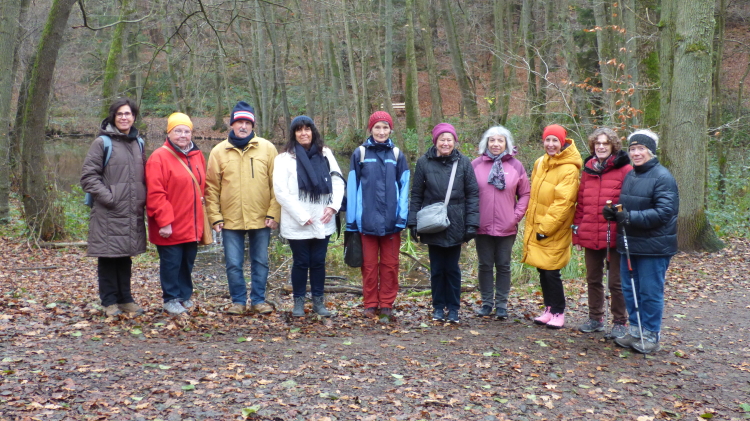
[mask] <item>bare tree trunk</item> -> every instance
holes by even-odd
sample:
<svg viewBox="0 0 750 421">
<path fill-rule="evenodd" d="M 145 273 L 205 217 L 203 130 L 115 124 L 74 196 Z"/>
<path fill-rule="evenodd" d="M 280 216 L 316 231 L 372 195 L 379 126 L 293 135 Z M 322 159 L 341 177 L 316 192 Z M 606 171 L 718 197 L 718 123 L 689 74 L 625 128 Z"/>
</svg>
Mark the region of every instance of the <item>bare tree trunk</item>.
<svg viewBox="0 0 750 421">
<path fill-rule="evenodd" d="M 385 78 L 388 98 L 387 102 L 391 103 L 393 94 L 393 13 L 393 0 L 385 0 L 385 70 Z M 392 113 L 392 106 L 389 112 Z"/>
<path fill-rule="evenodd" d="M 571 99 L 573 103 L 573 108 L 575 112 L 575 120 L 581 123 L 586 127 L 590 127 L 589 108 L 589 102 L 586 97 L 586 91 L 576 85 L 581 84 L 581 79 L 576 56 L 576 44 L 573 35 L 572 23 L 573 19 L 569 10 L 570 0 L 562 0 L 561 7 L 565 12 L 563 19 L 563 29 L 562 31 L 565 43 L 563 50 L 568 73 L 568 80 L 573 82 L 571 89 Z"/>
<path fill-rule="evenodd" d="M 112 36 L 107 60 L 104 71 L 104 76 L 102 86 L 102 107 L 100 111 L 100 117 L 105 118 L 108 113 L 109 106 L 119 95 L 119 77 L 123 54 L 123 40 L 125 37 L 126 27 L 126 23 L 120 23 L 115 26 Z M 122 21 L 126 20 L 129 13 L 129 0 L 121 0 L 120 5 L 120 12 L 119 19 Z"/>
<path fill-rule="evenodd" d="M 54 195 L 50 193 L 45 175 L 44 132 L 49 103 L 48 102 L 56 63 L 67 21 L 73 6 L 77 0 L 54 0 L 37 50 L 36 58 L 30 80 L 28 96 L 23 114 L 23 122 L 18 128 L 21 134 L 22 148 L 22 195 L 26 222 L 31 232 L 38 234 L 44 241 L 53 238 L 57 230 L 56 223 L 58 210 L 53 207 Z"/>
<path fill-rule="evenodd" d="M 344 23 L 344 27 L 346 44 L 347 62 L 348 62 L 350 82 L 352 89 L 353 101 L 355 105 L 355 130 L 360 131 L 364 123 L 364 119 L 360 101 L 360 97 L 356 72 L 356 62 L 352 48 L 353 40 L 351 35 L 348 14 L 346 11 L 346 1 L 344 4 L 344 12 L 342 16 Z"/>
<path fill-rule="evenodd" d="M 7 224 L 9 220 L 10 174 L 9 162 L 10 158 L 10 137 L 9 130 L 10 126 L 12 93 L 15 73 L 13 71 L 14 57 L 18 40 L 17 36 L 21 9 L 20 3 L 13 1 L 0 4 L 0 224 Z"/>
<path fill-rule="evenodd" d="M 531 130 L 529 135 L 530 139 L 540 139 L 542 134 L 542 129 L 543 117 L 539 112 L 538 108 L 539 96 L 538 78 L 536 74 L 537 68 L 536 64 L 537 60 L 536 52 L 534 48 L 534 32 L 532 26 L 535 22 L 532 18 L 532 9 L 534 9 L 534 0 L 523 0 L 522 5 L 520 26 L 521 26 L 522 43 L 528 67 L 527 80 L 527 105 L 531 121 Z"/>
<path fill-rule="evenodd" d="M 418 126 L 420 115 L 418 95 L 418 74 L 416 62 L 413 9 L 413 0 L 406 0 L 405 15 L 406 13 L 406 22 L 404 27 L 406 42 L 406 76 L 405 95 L 406 129 L 418 130 Z"/>
<path fill-rule="evenodd" d="M 597 48 L 602 87 L 602 102 L 604 110 L 604 125 L 609 125 L 613 124 L 615 101 L 613 93 L 613 85 L 615 78 L 614 67 L 607 62 L 614 58 L 613 53 L 613 43 L 611 37 L 611 12 L 608 4 L 603 1 L 597 0 L 593 0 L 593 9 L 596 26 Z"/>
<path fill-rule="evenodd" d="M 660 134 L 662 139 L 667 139 L 671 138 L 670 125 L 665 123 L 668 115 L 671 101 L 674 60 L 675 25 L 676 1 L 672 0 L 662 0 L 661 5 L 661 14 L 659 26 L 660 35 L 659 40 L 660 94 Z"/>
<path fill-rule="evenodd" d="M 675 49 L 673 76 L 671 80 L 671 100 L 665 122 L 671 137 L 664 138 L 663 147 L 664 162 L 671 170 L 680 188 L 680 213 L 678 221 L 678 242 L 680 250 L 702 250 L 715 251 L 723 247 L 707 218 L 705 211 L 707 159 L 709 96 L 711 88 L 711 79 L 714 27 L 714 13 L 715 3 L 701 0 L 679 0 L 679 7 L 674 7 Z"/>
<path fill-rule="evenodd" d="M 431 110 L 430 121 L 433 126 L 443 121 L 442 102 L 437 61 L 434 54 L 433 31 L 432 20 L 430 14 L 430 10 L 427 4 L 427 0 L 416 0 L 419 17 L 419 26 L 425 53 L 427 60 L 427 65 L 431 104 Z"/>
<path fill-rule="evenodd" d="M 628 97 L 631 107 L 641 112 L 641 100 L 640 79 L 639 60 L 637 55 L 639 46 L 638 39 L 638 30 L 635 10 L 636 4 L 636 0 L 625 0 L 621 3 L 623 4 L 622 13 L 624 25 L 626 32 L 626 41 L 625 45 L 626 49 L 625 56 L 626 73 L 629 86 L 625 88 L 633 88 L 633 93 Z M 641 113 L 635 112 L 630 120 L 632 126 L 641 126 L 643 119 Z"/>
<path fill-rule="evenodd" d="M 461 102 L 463 111 L 472 119 L 478 119 L 479 113 L 476 97 L 471 81 L 465 67 L 463 57 L 460 48 L 456 26 L 452 11 L 450 5 L 452 1 L 446 0 L 441 0 L 442 9 L 445 22 L 446 35 L 448 40 L 452 65 L 461 94 Z"/>
</svg>

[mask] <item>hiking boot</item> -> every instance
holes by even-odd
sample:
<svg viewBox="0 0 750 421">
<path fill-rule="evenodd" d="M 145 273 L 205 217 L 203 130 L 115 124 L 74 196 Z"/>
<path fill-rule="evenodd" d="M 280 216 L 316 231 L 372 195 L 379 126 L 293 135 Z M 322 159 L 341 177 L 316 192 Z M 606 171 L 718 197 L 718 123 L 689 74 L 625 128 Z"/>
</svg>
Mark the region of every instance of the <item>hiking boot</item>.
<svg viewBox="0 0 750 421">
<path fill-rule="evenodd" d="M 393 312 L 392 308 L 384 307 L 380 309 L 380 316 L 392 317 L 393 313 Z"/>
<path fill-rule="evenodd" d="M 603 320 L 588 319 L 584 324 L 579 327 L 579 331 L 586 333 L 600 332 L 605 330 Z"/>
<path fill-rule="evenodd" d="M 323 317 L 331 317 L 331 313 L 326 309 L 324 298 L 323 296 L 312 296 L 313 306 L 313 311 L 317 314 Z"/>
<path fill-rule="evenodd" d="M 614 323 L 612 328 L 610 332 L 605 335 L 605 338 L 608 339 L 623 338 L 627 334 L 628 330 L 626 325 L 621 323 Z"/>
<path fill-rule="evenodd" d="M 187 300 L 181 301 L 181 305 L 186 309 L 189 309 L 193 307 L 194 306 L 194 302 L 192 300 L 188 299 Z"/>
<path fill-rule="evenodd" d="M 477 316 L 482 317 L 488 317 L 492 315 L 492 307 L 488 305 L 483 305 L 481 309 L 476 312 Z"/>
<path fill-rule="evenodd" d="M 647 354 L 659 351 L 661 348 L 659 342 L 659 333 L 645 330 L 643 332 L 643 341 L 639 340 L 633 343 L 632 347 L 635 351 L 643 354 Z"/>
<path fill-rule="evenodd" d="M 246 310 L 246 306 L 244 304 L 238 303 L 233 303 L 224 311 L 228 314 L 233 315 L 242 315 L 244 314 Z"/>
<path fill-rule="evenodd" d="M 553 329 L 559 329 L 563 327 L 564 325 L 564 313 L 559 313 L 557 314 L 553 314 L 551 318 L 547 324 L 546 324 L 548 328 Z"/>
<path fill-rule="evenodd" d="M 614 342 L 617 345 L 624 348 L 631 348 L 635 342 L 640 342 L 640 334 L 637 327 L 631 325 L 629 328 L 629 332 L 624 336 L 620 338 L 615 338 Z"/>
<path fill-rule="evenodd" d="M 292 316 L 297 317 L 304 317 L 305 315 L 304 307 L 305 301 L 305 296 L 301 296 L 299 297 L 294 297 L 294 307 L 292 312 Z"/>
<path fill-rule="evenodd" d="M 445 313 L 443 309 L 434 309 L 432 316 L 432 320 L 435 321 L 444 321 L 445 317 Z"/>
<path fill-rule="evenodd" d="M 376 318 L 377 318 L 377 308 L 375 307 L 368 307 L 367 309 L 366 307 L 363 313 L 364 317 L 373 319 Z"/>
<path fill-rule="evenodd" d="M 178 299 L 174 299 L 167 302 L 163 305 L 164 310 L 168 312 L 171 315 L 178 315 L 186 312 L 187 311 L 180 303 Z"/>
<path fill-rule="evenodd" d="M 106 316 L 110 317 L 118 315 L 122 313 L 120 309 L 118 304 L 113 304 L 108 306 L 104 307 L 104 312 Z"/>
<path fill-rule="evenodd" d="M 143 314 L 144 310 L 137 304 L 133 302 L 130 303 L 118 304 L 118 307 L 121 311 L 125 313 L 138 314 Z"/>
<path fill-rule="evenodd" d="M 261 302 L 261 303 L 253 305 L 252 306 L 252 312 L 264 315 L 269 314 L 273 312 L 273 308 L 272 306 L 265 302 Z"/>
<path fill-rule="evenodd" d="M 458 324 L 459 322 L 459 317 L 458 310 L 449 310 L 448 313 L 447 319 L 448 323 L 454 324 Z"/>
<path fill-rule="evenodd" d="M 495 313 L 495 317 L 500 320 L 504 320 L 508 318 L 508 316 L 507 309 L 497 307 Z"/>
<path fill-rule="evenodd" d="M 551 307 L 546 307 L 542 315 L 534 319 L 534 323 L 542 325 L 546 325 L 551 319 L 552 318 Z"/>
</svg>

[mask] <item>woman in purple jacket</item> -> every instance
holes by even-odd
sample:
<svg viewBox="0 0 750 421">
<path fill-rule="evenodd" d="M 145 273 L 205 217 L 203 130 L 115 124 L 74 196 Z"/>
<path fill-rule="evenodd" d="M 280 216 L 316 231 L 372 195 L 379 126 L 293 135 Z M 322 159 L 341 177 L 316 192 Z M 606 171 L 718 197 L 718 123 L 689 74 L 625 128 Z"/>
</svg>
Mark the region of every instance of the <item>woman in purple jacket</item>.
<svg viewBox="0 0 750 421">
<path fill-rule="evenodd" d="M 504 126 L 495 126 L 485 132 L 479 144 L 479 157 L 472 161 L 479 188 L 479 203 L 480 223 L 476 239 L 476 249 L 479 261 L 479 285 L 483 304 L 477 315 L 485 317 L 494 314 L 499 319 L 507 319 L 507 302 L 511 284 L 510 267 L 512 248 L 516 237 L 518 224 L 525 214 L 530 199 L 530 183 L 524 167 L 514 156 L 518 153 L 514 147 L 512 134 Z"/>
</svg>

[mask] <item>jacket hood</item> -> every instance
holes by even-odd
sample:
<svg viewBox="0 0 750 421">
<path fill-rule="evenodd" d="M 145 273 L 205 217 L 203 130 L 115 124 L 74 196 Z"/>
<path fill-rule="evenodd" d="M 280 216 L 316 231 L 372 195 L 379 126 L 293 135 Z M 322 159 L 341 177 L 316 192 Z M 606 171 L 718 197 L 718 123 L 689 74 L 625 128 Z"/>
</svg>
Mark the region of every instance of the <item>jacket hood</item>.
<svg viewBox="0 0 750 421">
<path fill-rule="evenodd" d="M 124 134 L 106 119 L 104 119 L 100 126 L 100 131 L 99 135 L 105 135 L 111 137 L 119 137 L 135 139 L 139 136 L 139 132 L 137 128 L 133 126 L 128 134 Z"/>
<path fill-rule="evenodd" d="M 576 168 L 581 169 L 582 165 L 582 159 L 574 141 L 568 137 L 565 142 L 569 145 L 558 154 L 551 158 L 546 152 L 543 158 L 544 163 L 550 168 L 553 168 L 561 165 L 572 164 L 576 166 Z"/>
<path fill-rule="evenodd" d="M 615 158 L 613 164 L 602 172 L 606 172 L 612 169 L 618 169 L 630 164 L 630 160 L 629 156 L 627 152 L 623 150 L 620 150 L 615 153 Z M 584 160 L 584 171 L 593 170 L 593 166 L 596 161 L 596 155 L 592 154 Z"/>
</svg>

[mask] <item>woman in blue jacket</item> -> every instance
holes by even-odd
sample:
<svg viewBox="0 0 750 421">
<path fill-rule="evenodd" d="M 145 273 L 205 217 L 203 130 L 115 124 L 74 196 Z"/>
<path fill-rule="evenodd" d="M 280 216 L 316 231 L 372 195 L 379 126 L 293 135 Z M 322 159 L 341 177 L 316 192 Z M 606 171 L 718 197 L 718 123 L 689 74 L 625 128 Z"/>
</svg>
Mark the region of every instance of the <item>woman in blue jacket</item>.
<svg viewBox="0 0 750 421">
<path fill-rule="evenodd" d="M 613 207 L 604 207 L 603 214 L 604 218 L 616 222 L 626 235 L 617 237 L 617 248 L 623 262 L 626 258 L 625 240 L 627 242 L 630 259 L 629 264 L 621 264 L 622 290 L 629 316 L 630 332 L 623 337 L 615 339 L 615 343 L 623 347 L 631 347 L 639 353 L 649 353 L 658 351 L 662 316 L 664 305 L 664 292 L 665 276 L 671 257 L 677 253 L 677 222 L 679 206 L 679 197 L 677 184 L 670 171 L 660 164 L 656 154 L 658 135 L 649 130 L 638 130 L 629 136 L 629 154 L 633 164 L 633 171 L 629 172 L 624 179 L 620 196 L 621 211 L 617 212 Z M 640 312 L 641 327 L 639 327 L 636 311 Z M 644 335 L 641 342 L 641 329 Z M 632 267 L 631 273 L 628 266 Z"/>
<path fill-rule="evenodd" d="M 410 171 L 405 158 L 395 146 L 390 138 L 392 132 L 393 122 L 391 116 L 383 111 L 377 111 L 369 117 L 368 131 L 372 134 L 352 154 L 347 186 L 347 231 L 358 231 L 362 236 L 363 259 L 362 271 L 363 285 L 364 316 L 370 318 L 381 316 L 390 317 L 399 286 L 398 282 L 400 239 L 400 233 L 406 226 L 408 215 L 408 194 L 410 182 Z"/>
</svg>

